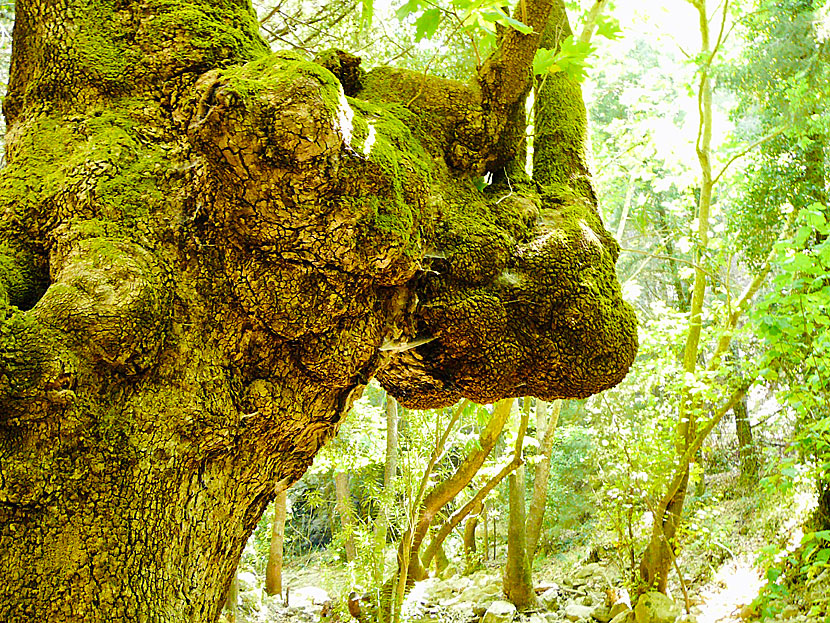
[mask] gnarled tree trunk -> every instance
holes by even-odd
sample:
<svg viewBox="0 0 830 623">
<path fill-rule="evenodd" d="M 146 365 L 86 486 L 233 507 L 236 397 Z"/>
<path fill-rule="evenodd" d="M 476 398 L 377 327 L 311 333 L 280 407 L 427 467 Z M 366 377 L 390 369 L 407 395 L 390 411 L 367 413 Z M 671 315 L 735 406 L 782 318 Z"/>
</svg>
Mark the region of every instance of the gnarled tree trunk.
<svg viewBox="0 0 830 623">
<path fill-rule="evenodd" d="M 617 249 L 580 185 L 543 209 L 533 192 L 505 196 L 477 191 L 472 178 L 498 169 L 513 156 L 516 136 L 507 130 L 511 111 L 523 104 L 538 37 L 510 31 L 470 86 L 385 67 L 362 75 L 353 56 L 335 52 L 314 63 L 292 53 L 271 53 L 260 38 L 248 0 L 18 0 L 7 115 L 7 164 L 0 179 L 0 568 L 0 621 L 215 621 L 246 539 L 275 492 L 273 483 L 298 479 L 373 375 L 407 407 L 449 405 L 462 395 L 483 403 L 510 396 L 583 397 L 615 384 L 624 376 L 637 348 L 634 314 L 622 301 L 614 270 Z M 527 22 L 540 32 L 550 10 L 549 0 L 526 2 Z"/>
</svg>

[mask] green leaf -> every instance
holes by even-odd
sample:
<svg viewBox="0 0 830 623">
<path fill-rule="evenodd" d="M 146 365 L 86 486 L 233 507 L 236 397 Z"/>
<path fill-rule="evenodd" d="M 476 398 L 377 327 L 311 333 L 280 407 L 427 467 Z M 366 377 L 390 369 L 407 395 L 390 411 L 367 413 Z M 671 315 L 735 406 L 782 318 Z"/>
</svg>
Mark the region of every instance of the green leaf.
<svg viewBox="0 0 830 623">
<path fill-rule="evenodd" d="M 558 67 L 554 70 L 551 69 L 556 66 L 556 54 L 553 50 L 545 48 L 538 48 L 533 61 L 533 71 L 534 75 L 541 75 L 549 72 L 554 73 L 558 71 Z"/>
<path fill-rule="evenodd" d="M 810 210 L 807 215 L 807 222 L 812 226 L 817 228 L 823 226 L 827 222 L 825 216 L 821 212 Z"/>
<path fill-rule="evenodd" d="M 600 15 L 596 24 L 596 34 L 611 40 L 615 40 L 621 37 L 622 30 L 617 19 L 609 16 Z"/>
<path fill-rule="evenodd" d="M 362 0 L 362 7 L 360 21 L 360 28 L 362 32 L 366 32 L 371 28 L 374 14 L 374 0 Z"/>
<path fill-rule="evenodd" d="M 530 34 L 533 32 L 533 28 L 524 23 L 506 15 L 504 15 L 499 21 L 499 23 L 509 26 L 523 34 Z"/>
<path fill-rule="evenodd" d="M 779 375 L 777 371 L 771 368 L 765 368 L 758 373 L 763 378 L 769 381 L 776 381 Z"/>
<path fill-rule="evenodd" d="M 433 8 L 425 11 L 415 22 L 416 30 L 416 42 L 426 38 L 430 38 L 434 35 L 440 24 L 442 16 L 441 9 Z"/>
<path fill-rule="evenodd" d="M 793 467 L 786 467 L 780 470 L 783 477 L 784 476 L 790 478 L 795 478 L 798 474 L 797 470 Z"/>
<path fill-rule="evenodd" d="M 396 12 L 396 16 L 399 20 L 403 20 L 419 10 L 421 4 L 420 0 L 410 0 L 400 7 Z"/>
</svg>

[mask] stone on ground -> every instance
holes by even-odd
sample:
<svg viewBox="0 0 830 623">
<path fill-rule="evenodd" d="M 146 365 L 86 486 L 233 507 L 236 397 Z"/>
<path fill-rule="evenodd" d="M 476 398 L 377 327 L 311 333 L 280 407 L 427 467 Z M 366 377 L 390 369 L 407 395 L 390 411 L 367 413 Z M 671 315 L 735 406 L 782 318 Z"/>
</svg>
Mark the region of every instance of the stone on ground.
<svg viewBox="0 0 830 623">
<path fill-rule="evenodd" d="M 512 603 L 500 600 L 497 600 L 490 605 L 480 623 L 509 623 L 513 621 L 517 611 L 516 607 Z"/>
<path fill-rule="evenodd" d="M 559 596 L 560 592 L 558 588 L 552 587 L 544 591 L 539 597 L 539 601 L 544 608 L 548 610 L 555 610 L 558 606 Z"/>
<path fill-rule="evenodd" d="M 636 623 L 674 623 L 675 619 L 682 614 L 680 607 L 664 594 L 657 592 L 649 592 L 640 597 L 634 609 L 636 621 Z"/>
<path fill-rule="evenodd" d="M 571 621 L 578 621 L 582 619 L 590 619 L 593 609 L 591 606 L 587 606 L 574 603 L 569 603 L 564 610 L 565 618 Z"/>
</svg>

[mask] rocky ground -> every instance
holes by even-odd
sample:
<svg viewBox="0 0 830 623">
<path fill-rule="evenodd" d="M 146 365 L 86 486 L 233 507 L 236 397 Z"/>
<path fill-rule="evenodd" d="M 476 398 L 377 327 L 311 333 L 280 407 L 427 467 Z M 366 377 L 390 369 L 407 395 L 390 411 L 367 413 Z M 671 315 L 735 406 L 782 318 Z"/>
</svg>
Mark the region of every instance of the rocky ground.
<svg viewBox="0 0 830 623">
<path fill-rule="evenodd" d="M 552 559 L 534 573 L 540 605 L 537 610 L 521 613 L 504 600 L 500 567 L 486 568 L 469 575 L 452 575 L 418 582 L 408 594 L 402 618 L 407 623 L 741 623 L 758 620 L 759 612 L 751 606 L 764 583 L 755 562 L 757 550 L 773 536 L 780 544 L 791 540 L 794 547 L 800 540 L 796 518 L 805 515 L 804 509 L 781 508 L 781 518 L 762 517 L 754 500 L 750 498 L 722 499 L 718 504 L 721 514 L 708 527 L 722 526 L 724 532 L 715 547 L 687 548 L 677 561 L 687 576 L 687 600 L 673 573 L 672 601 L 659 594 L 648 594 L 632 605 L 619 569 L 612 562 L 579 563 L 571 559 Z M 256 577 L 250 573 L 240 573 L 240 605 L 236 623 L 265 623 L 337 621 L 347 623 L 353 622 L 340 595 L 341 587 L 351 585 L 344 565 L 307 562 L 307 566 L 287 570 L 288 601 L 265 596 Z M 774 621 L 781 623 L 830 623 L 826 613 L 830 604 L 830 564 L 779 603 Z M 337 595 L 328 593 L 319 586 L 337 586 Z"/>
<path fill-rule="evenodd" d="M 411 623 L 648 623 L 713 623 L 737 620 L 741 608 L 755 596 L 750 594 L 759 581 L 756 572 L 754 582 L 745 582 L 746 591 L 739 590 L 732 584 L 720 591 L 713 585 L 708 600 L 694 605 L 689 615 L 675 602 L 659 594 L 648 594 L 632 607 L 628 594 L 621 586 L 620 573 L 615 567 L 594 563 L 582 566 L 558 582 L 542 583 L 536 587 L 540 605 L 537 610 L 520 614 L 502 595 L 502 582 L 497 571 L 483 570 L 468 576 L 455 576 L 445 579 L 431 578 L 416 584 L 408 596 L 404 609 L 404 618 Z M 259 622 L 349 620 L 348 615 L 339 614 L 333 600 L 325 590 L 311 586 L 289 589 L 287 605 L 282 599 L 263 597 L 252 576 L 240 574 L 241 589 L 239 621 Z M 716 596 L 720 605 L 718 610 L 711 608 Z"/>
</svg>

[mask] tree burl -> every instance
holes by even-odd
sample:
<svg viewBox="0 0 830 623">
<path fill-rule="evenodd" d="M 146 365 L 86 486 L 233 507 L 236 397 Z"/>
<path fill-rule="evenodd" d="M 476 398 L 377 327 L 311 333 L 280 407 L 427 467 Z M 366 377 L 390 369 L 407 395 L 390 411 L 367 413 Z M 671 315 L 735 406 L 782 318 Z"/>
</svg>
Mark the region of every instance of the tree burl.
<svg viewBox="0 0 830 623">
<path fill-rule="evenodd" d="M 11 78 L 4 109 L 9 128 L 0 191 L 0 487 L 0 621 L 214 621 L 246 539 L 273 495 L 276 483 L 297 480 L 372 376 L 409 408 L 449 405 L 463 396 L 484 403 L 511 396 L 584 397 L 620 382 L 636 352 L 636 324 L 632 309 L 622 301 L 614 267 L 619 248 L 602 226 L 591 187 L 582 174 L 554 176 L 543 183 L 503 175 L 518 147 L 515 113 L 524 106 L 538 36 L 509 31 L 469 85 L 384 67 L 364 73 L 348 53 L 331 52 L 314 61 L 268 50 L 247 0 L 19 0 L 16 5 Z M 585 151 L 563 115 L 546 140 L 581 159 Z M 551 1 L 526 2 L 527 23 L 541 33 L 551 12 Z M 487 174 L 498 181 L 480 192 L 475 181 Z M 575 99 L 561 110 L 583 110 Z"/>
</svg>

